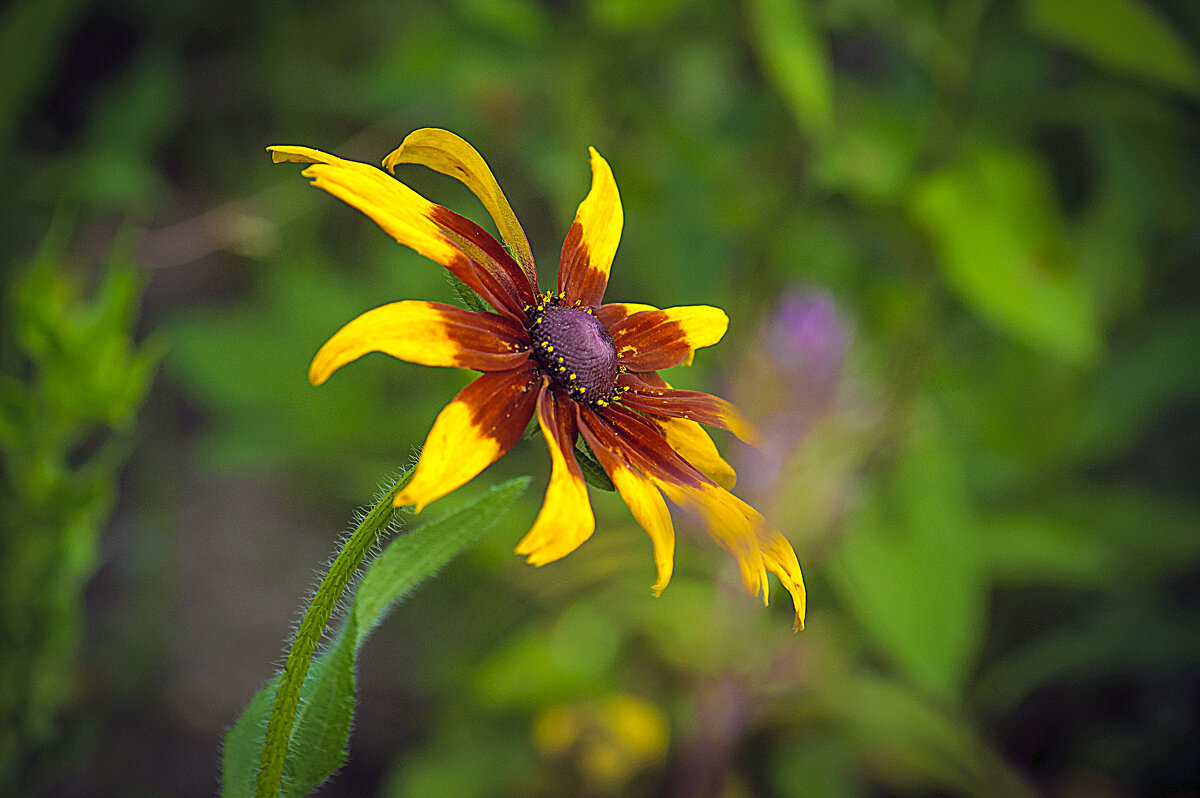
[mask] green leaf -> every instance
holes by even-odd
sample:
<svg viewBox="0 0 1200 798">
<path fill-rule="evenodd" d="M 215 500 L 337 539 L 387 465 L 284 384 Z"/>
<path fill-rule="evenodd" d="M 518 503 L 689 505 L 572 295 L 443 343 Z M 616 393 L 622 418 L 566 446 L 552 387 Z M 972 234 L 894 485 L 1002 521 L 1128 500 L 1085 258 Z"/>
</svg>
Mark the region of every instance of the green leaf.
<svg viewBox="0 0 1200 798">
<path fill-rule="evenodd" d="M 225 737 L 222 754 L 222 796 L 253 796 L 255 775 L 258 768 L 268 720 L 280 680 L 278 675 L 255 695 Z"/>
<path fill-rule="evenodd" d="M 357 631 L 353 613 L 332 646 L 314 662 L 301 693 L 301 701 L 288 749 L 288 756 L 285 762 L 282 795 L 307 795 L 340 767 L 346 759 L 355 703 L 355 667 Z"/>
<path fill-rule="evenodd" d="M 982 319 L 1050 354 L 1078 363 L 1092 361 L 1100 351 L 1101 337 L 1093 293 L 1077 271 L 1065 239 L 1060 214 L 1047 173 L 1039 163 L 1024 153 L 977 148 L 952 166 L 934 174 L 917 185 L 909 199 L 909 212 L 932 240 L 938 265 L 950 286 Z"/>
<path fill-rule="evenodd" d="M 1183 38 L 1178 35 L 1150 4 L 1139 0 L 1092 0 L 1082 5 L 1074 0 L 1026 0 L 1025 11 L 1027 22 L 1033 30 L 1051 40 L 1104 66 L 1195 95 L 1200 94 L 1200 65 Z"/>
<path fill-rule="evenodd" d="M 845 542 L 832 571 L 838 592 L 885 655 L 917 685 L 940 696 L 958 696 L 975 663 L 983 630 L 988 583 L 975 522 L 965 493 L 960 460 L 946 442 L 927 434 L 902 455 L 885 487 L 864 506 L 847 530 Z"/>
<path fill-rule="evenodd" d="M 281 796 L 305 796 L 329 777 L 345 761 L 352 721 L 355 691 L 354 673 L 357 653 L 371 632 L 410 591 L 480 539 L 527 488 L 530 479 L 521 477 L 495 487 L 481 497 L 418 527 L 392 542 L 367 568 L 359 584 L 344 626 L 332 642 L 314 661 L 303 686 L 299 711 L 288 748 Z M 254 697 L 227 736 L 223 754 L 223 796 L 252 796 L 265 733 L 278 684 L 278 677 Z"/>
<path fill-rule="evenodd" d="M 791 0 L 753 0 L 749 5 L 754 44 L 767 74 L 792 112 L 799 126 L 812 136 L 824 137 L 833 127 L 832 77 L 825 44 L 813 21 L 812 9 L 808 3 Z"/>
<path fill-rule="evenodd" d="M 282 795 L 306 795 L 344 763 L 354 707 L 354 666 L 355 648 L 347 643 L 353 636 L 347 637 L 344 630 L 335 639 L 328 650 L 314 662 L 301 692 L 301 703 L 289 747 L 289 754 L 285 763 Z M 278 675 L 254 697 L 226 737 L 223 754 L 223 795 L 254 795 L 254 778 L 258 768 L 268 719 L 279 683 Z"/>
<path fill-rule="evenodd" d="M 353 611 L 357 627 L 357 645 L 361 646 L 369 634 L 387 615 L 394 606 L 425 579 L 435 574 L 460 553 L 476 543 L 500 518 L 525 491 L 530 481 L 529 477 L 519 477 L 492 488 L 483 495 L 443 516 L 429 521 L 393 542 L 367 569 L 356 593 Z"/>
</svg>

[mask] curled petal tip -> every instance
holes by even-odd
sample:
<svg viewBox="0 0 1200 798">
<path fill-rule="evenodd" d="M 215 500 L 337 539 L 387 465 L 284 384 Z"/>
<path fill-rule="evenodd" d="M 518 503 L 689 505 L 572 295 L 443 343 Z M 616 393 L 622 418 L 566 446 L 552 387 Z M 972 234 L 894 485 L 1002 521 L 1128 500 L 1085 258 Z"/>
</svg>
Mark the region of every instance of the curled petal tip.
<svg viewBox="0 0 1200 798">
<path fill-rule="evenodd" d="M 762 450 L 765 445 L 764 439 L 755 426 L 738 415 L 731 423 L 730 430 L 737 437 L 745 443 L 756 449 Z"/>
<path fill-rule="evenodd" d="M 393 507 L 398 509 L 407 506 L 411 506 L 413 514 L 418 514 L 427 506 L 428 502 L 417 501 L 406 489 L 400 492 L 393 500 Z"/>
</svg>

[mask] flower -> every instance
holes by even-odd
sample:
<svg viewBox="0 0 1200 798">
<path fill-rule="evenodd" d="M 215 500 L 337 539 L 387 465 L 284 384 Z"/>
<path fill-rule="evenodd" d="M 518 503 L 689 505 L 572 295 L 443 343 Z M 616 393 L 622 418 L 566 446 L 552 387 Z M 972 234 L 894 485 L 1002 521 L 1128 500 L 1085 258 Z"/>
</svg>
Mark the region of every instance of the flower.
<svg viewBox="0 0 1200 798">
<path fill-rule="evenodd" d="M 588 792 L 595 794 L 624 794 L 630 781 L 649 768 L 661 764 L 666 758 L 670 741 L 668 720 L 659 707 L 631 694 L 615 693 L 598 698 L 557 704 L 543 710 L 534 723 L 533 740 L 538 750 L 547 758 L 569 766 L 589 786 Z"/>
<path fill-rule="evenodd" d="M 655 596 L 667 586 L 673 568 L 674 530 L 665 499 L 701 515 L 714 539 L 735 556 L 747 592 L 768 599 L 767 570 L 775 573 L 794 599 L 796 629 L 802 628 L 806 594 L 794 549 L 756 510 L 727 491 L 736 477 L 700 424 L 722 428 L 751 443 L 756 434 L 729 402 L 705 393 L 673 389 L 656 372 L 690 360 L 695 350 L 719 342 L 729 323 L 724 311 L 703 305 L 658 309 L 645 304 L 601 303 L 624 221 L 613 172 L 595 149 L 591 149 L 592 184 L 563 243 L 557 292 L 540 293 L 531 250 L 520 224 L 485 161 L 466 141 L 443 129 L 413 131 L 382 163 L 390 173 L 398 163 L 418 163 L 462 181 L 481 201 L 498 227 L 504 246 L 474 222 L 428 200 L 378 168 L 305 147 L 269 146 L 274 161 L 312 164 L 302 172 L 315 185 L 360 210 L 396 240 L 445 267 L 489 304 L 493 311 L 470 311 L 437 302 L 405 300 L 370 310 L 348 323 L 317 352 L 308 375 L 317 386 L 341 366 L 376 350 L 420 365 L 467 368 L 483 372 L 442 410 L 429 433 L 410 482 L 396 498 L 397 506 L 423 507 L 463 485 L 507 452 L 521 436 L 535 413 L 551 454 L 552 472 L 543 505 L 531 529 L 515 549 L 533 565 L 543 565 L 570 554 L 592 534 L 596 525 L 574 448 L 581 435 L 653 544 L 657 573 Z"/>
<path fill-rule="evenodd" d="M 762 496 L 776 486 L 788 462 L 799 449 L 813 426 L 825 413 L 833 401 L 840 383 L 845 355 L 853 333 L 848 321 L 840 314 L 831 296 L 823 292 L 794 288 L 784 292 L 752 347 L 769 355 L 752 359 L 739 384 L 754 387 L 733 396 L 764 432 L 765 443 L 757 450 L 744 451 L 738 465 L 742 488 L 752 496 Z"/>
</svg>

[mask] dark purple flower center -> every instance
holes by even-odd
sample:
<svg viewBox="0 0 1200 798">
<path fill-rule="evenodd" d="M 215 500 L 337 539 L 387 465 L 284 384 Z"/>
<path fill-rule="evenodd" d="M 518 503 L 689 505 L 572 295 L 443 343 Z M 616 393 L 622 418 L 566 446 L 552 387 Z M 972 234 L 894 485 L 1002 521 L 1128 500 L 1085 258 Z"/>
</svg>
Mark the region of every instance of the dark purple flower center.
<svg viewBox="0 0 1200 798">
<path fill-rule="evenodd" d="M 544 303 L 532 312 L 530 331 L 535 356 L 557 382 L 565 388 L 574 400 L 604 407 L 613 397 L 618 371 L 616 351 L 613 341 L 604 325 L 592 315 L 583 310 Z"/>
</svg>

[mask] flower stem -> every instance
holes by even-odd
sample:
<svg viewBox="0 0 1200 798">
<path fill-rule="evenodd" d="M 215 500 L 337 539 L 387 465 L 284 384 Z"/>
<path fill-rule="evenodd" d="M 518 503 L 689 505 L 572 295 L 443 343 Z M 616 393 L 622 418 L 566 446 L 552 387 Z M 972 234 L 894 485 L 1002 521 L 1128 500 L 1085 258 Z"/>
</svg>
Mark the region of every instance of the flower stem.
<svg viewBox="0 0 1200 798">
<path fill-rule="evenodd" d="M 320 640 L 345 589 L 367 554 L 391 523 L 396 511 L 392 501 L 408 479 L 402 477 L 372 506 L 366 516 L 346 540 L 317 589 L 299 625 L 281 675 L 268 723 L 255 788 L 255 798 L 274 798 L 279 795 L 289 742 L 300 703 L 301 690 Z"/>
</svg>

